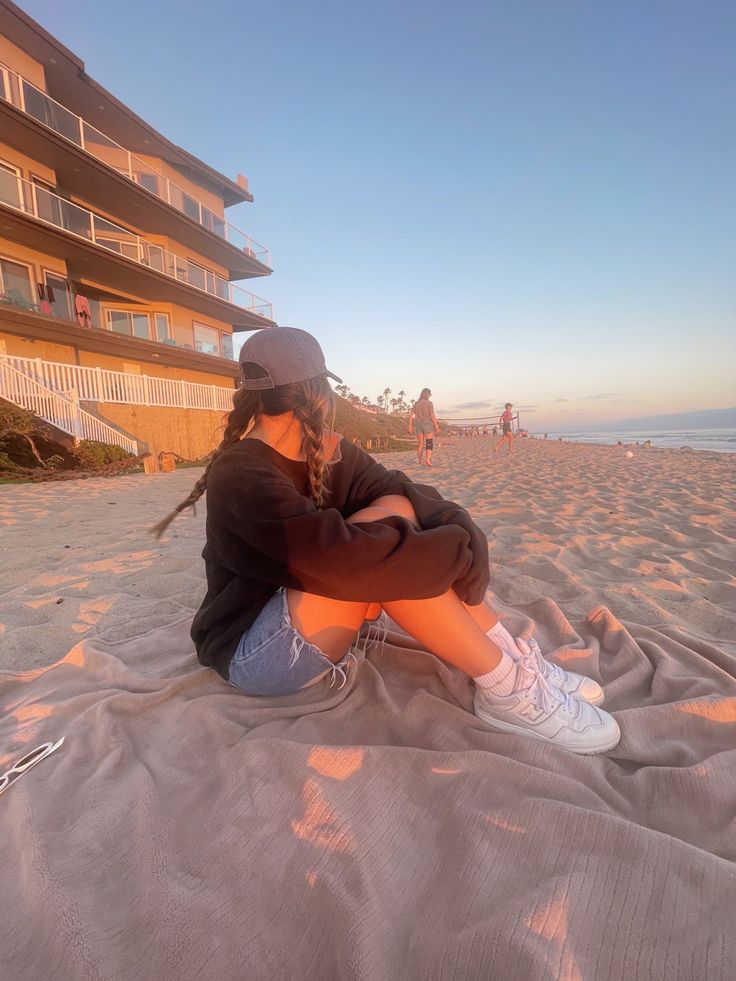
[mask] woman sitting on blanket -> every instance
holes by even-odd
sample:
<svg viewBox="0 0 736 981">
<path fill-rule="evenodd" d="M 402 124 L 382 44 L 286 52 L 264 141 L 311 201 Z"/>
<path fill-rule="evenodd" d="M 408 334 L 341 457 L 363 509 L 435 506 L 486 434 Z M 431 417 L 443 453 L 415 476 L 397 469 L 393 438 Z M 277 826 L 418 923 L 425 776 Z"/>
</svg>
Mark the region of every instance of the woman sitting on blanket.
<svg viewBox="0 0 736 981">
<path fill-rule="evenodd" d="M 338 672 L 344 679 L 350 667 L 351 649 L 365 621 L 378 619 L 382 609 L 425 649 L 465 672 L 475 682 L 475 714 L 495 729 L 530 736 L 584 755 L 614 748 L 621 736 L 616 721 L 597 706 L 604 694 L 598 683 L 545 661 L 534 639 L 515 640 L 483 601 L 490 575 L 486 537 L 461 506 L 443 499 L 434 488 L 414 483 L 400 471 L 388 470 L 329 427 L 334 398 L 327 378 L 340 379 L 327 370 L 319 342 L 301 329 L 278 327 L 253 333 L 241 349 L 242 387 L 236 391 L 222 442 L 191 494 L 156 528 L 160 536 L 173 518 L 208 492 L 205 558 L 208 590 L 191 628 L 200 663 L 214 667 L 228 682 L 249 695 L 287 696 Z"/>
</svg>

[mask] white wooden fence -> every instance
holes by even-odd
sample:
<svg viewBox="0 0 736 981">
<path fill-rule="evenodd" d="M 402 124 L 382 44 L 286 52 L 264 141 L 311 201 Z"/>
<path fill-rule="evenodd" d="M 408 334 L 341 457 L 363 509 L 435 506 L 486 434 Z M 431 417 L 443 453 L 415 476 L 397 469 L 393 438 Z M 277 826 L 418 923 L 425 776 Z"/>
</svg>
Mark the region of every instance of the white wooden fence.
<svg viewBox="0 0 736 981">
<path fill-rule="evenodd" d="M 233 388 L 195 383 L 140 374 L 42 360 L 0 355 L 0 364 L 5 364 L 48 389 L 57 392 L 69 392 L 75 390 L 80 401 L 107 402 L 193 409 L 206 409 L 225 412 L 232 410 Z"/>
<path fill-rule="evenodd" d="M 0 357 L 0 396 L 16 405 L 25 409 L 78 439 L 94 440 L 120 446 L 131 454 L 138 454 L 137 441 L 130 438 L 114 427 L 97 418 L 79 406 L 76 393 L 68 394 L 53 390 L 9 363 L 13 360 L 24 360 Z"/>
</svg>

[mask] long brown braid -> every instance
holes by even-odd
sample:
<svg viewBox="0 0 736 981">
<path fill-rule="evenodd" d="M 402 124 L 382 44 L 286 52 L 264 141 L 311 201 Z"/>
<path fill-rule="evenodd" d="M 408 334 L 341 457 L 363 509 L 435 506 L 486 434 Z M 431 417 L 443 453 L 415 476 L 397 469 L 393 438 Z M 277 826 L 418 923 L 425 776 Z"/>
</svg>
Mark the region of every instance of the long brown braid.
<svg viewBox="0 0 736 981">
<path fill-rule="evenodd" d="M 318 508 L 322 506 L 327 492 L 327 478 L 328 474 L 324 449 L 324 417 L 321 405 L 307 403 L 294 409 L 294 414 L 301 424 L 302 430 L 302 450 L 306 456 L 307 474 L 309 485 L 309 496 Z"/>
<path fill-rule="evenodd" d="M 333 393 L 325 375 L 304 382 L 294 383 L 260 391 L 250 391 L 240 387 L 233 396 L 233 409 L 228 416 L 222 440 L 213 453 L 203 475 L 199 479 L 188 496 L 151 530 L 159 540 L 176 516 L 189 507 L 193 507 L 205 492 L 211 467 L 227 446 L 238 442 L 251 428 L 257 415 L 279 415 L 292 410 L 302 427 L 302 449 L 306 458 L 310 497 L 317 507 L 321 507 L 326 497 L 329 473 L 327 469 L 323 442 L 325 433 L 324 420 L 324 404 L 334 405 Z M 260 366 L 245 363 L 242 367 L 246 378 L 263 377 Z"/>
</svg>

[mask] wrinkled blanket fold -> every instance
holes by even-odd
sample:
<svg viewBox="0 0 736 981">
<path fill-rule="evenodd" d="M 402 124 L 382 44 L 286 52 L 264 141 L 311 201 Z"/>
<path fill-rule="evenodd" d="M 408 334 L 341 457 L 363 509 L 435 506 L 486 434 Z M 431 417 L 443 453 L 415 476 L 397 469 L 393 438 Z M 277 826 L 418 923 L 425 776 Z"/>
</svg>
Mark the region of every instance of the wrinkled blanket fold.
<svg viewBox="0 0 736 981">
<path fill-rule="evenodd" d="M 372 644 L 341 687 L 324 682 L 289 699 L 248 699 L 195 662 L 186 620 L 118 644 L 85 640 L 52 667 L 20 675 L 0 674 L 0 771 L 40 742 L 66 737 L 63 747 L 0 795 L 0 915 L 3 935 L 0 970 L 3 981 L 153 981 L 302 979 L 564 981 L 733 981 L 736 955 L 736 651 L 678 630 L 622 624 L 602 606 L 573 627 L 551 601 L 509 611 L 517 630 L 533 625 L 543 648 L 563 664 L 599 679 L 624 734 L 619 748 L 602 757 L 580 757 L 519 737 L 495 733 L 473 717 L 471 682 L 394 631 L 383 646 Z"/>
</svg>

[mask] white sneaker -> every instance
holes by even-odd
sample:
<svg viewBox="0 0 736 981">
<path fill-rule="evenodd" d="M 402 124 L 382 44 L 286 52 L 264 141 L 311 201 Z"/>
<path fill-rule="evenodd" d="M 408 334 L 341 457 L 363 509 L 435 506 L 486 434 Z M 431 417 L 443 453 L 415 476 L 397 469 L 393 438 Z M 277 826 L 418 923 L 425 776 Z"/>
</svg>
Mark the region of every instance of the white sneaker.
<svg viewBox="0 0 736 981">
<path fill-rule="evenodd" d="M 474 707 L 475 715 L 483 721 L 502 731 L 524 735 L 561 747 L 575 753 L 587 755 L 605 752 L 616 746 L 620 739 L 620 729 L 614 718 L 604 711 L 583 700 L 562 692 L 551 683 L 541 670 L 535 657 L 530 653 L 522 654 L 516 665 L 517 672 L 514 689 L 509 695 L 501 696 L 486 689 L 476 689 Z"/>
<path fill-rule="evenodd" d="M 551 684 L 562 692 L 584 700 L 593 705 L 600 705 L 604 700 L 604 691 L 600 685 L 592 679 L 574 672 L 566 670 L 546 660 L 542 654 L 538 644 L 534 637 L 528 638 L 516 638 L 515 643 L 523 655 L 530 655 L 536 660 L 540 670 Z"/>
</svg>

